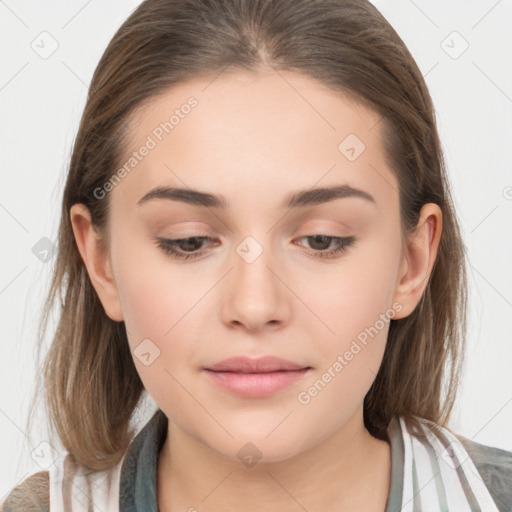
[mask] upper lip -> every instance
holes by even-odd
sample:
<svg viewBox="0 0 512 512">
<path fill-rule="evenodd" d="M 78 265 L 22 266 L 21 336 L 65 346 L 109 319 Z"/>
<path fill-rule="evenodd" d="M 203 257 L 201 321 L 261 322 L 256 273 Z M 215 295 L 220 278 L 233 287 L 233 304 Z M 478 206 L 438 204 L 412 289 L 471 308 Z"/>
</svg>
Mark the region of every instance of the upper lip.
<svg viewBox="0 0 512 512">
<path fill-rule="evenodd" d="M 309 367 L 294 363 L 290 361 L 274 356 L 266 356 L 255 359 L 243 356 L 238 356 L 225 359 L 213 365 L 206 367 L 206 369 L 214 371 L 227 371 L 245 373 L 265 373 L 279 371 L 288 371 L 304 369 Z"/>
</svg>

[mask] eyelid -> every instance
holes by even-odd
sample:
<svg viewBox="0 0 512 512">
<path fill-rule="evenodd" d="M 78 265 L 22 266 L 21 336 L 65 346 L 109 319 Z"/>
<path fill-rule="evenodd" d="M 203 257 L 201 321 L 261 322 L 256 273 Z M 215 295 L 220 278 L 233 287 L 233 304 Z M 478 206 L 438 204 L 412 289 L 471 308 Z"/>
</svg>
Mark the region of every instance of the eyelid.
<svg viewBox="0 0 512 512">
<path fill-rule="evenodd" d="M 201 243 L 205 240 L 213 241 L 213 246 L 219 245 L 212 237 L 204 236 L 189 236 L 171 239 L 156 237 L 154 241 L 162 250 L 178 262 L 191 262 L 202 259 L 206 252 L 207 257 L 210 251 L 206 249 L 190 251 L 182 251 L 176 248 L 180 242 L 185 241 L 190 238 L 200 239 Z M 359 240 L 354 236 L 346 236 L 342 237 L 333 235 L 318 233 L 314 233 L 297 238 L 299 240 L 313 238 L 318 236 L 330 239 L 329 245 L 334 241 L 336 246 L 332 249 L 317 250 L 304 248 L 306 253 L 317 259 L 330 259 L 335 260 L 340 258 Z M 303 247 L 300 243 L 295 245 Z"/>
<path fill-rule="evenodd" d="M 344 232 L 353 232 L 355 228 L 354 223 L 346 223 L 339 220 L 335 220 L 323 217 L 315 219 L 309 219 L 301 224 L 299 228 L 308 231 L 327 230 L 332 233 L 333 230 L 341 230 Z"/>
</svg>

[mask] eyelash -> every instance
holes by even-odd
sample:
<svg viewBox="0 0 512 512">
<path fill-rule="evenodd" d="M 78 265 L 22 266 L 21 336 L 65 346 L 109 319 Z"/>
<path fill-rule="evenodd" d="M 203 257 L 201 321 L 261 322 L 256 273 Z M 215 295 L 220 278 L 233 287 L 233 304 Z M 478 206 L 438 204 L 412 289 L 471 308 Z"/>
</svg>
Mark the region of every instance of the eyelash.
<svg viewBox="0 0 512 512">
<path fill-rule="evenodd" d="M 198 252 L 183 253 L 176 250 L 175 246 L 182 242 L 193 240 L 205 240 L 211 238 L 206 236 L 194 236 L 178 239 L 168 239 L 157 237 L 154 242 L 166 253 L 179 260 L 194 260 L 198 258 L 202 255 L 202 251 Z M 334 258 L 339 254 L 343 254 L 356 240 L 356 238 L 352 236 L 346 237 L 338 237 L 319 234 L 301 237 L 304 238 L 309 238 L 320 237 L 329 239 L 333 241 L 337 242 L 337 247 L 328 251 L 318 252 L 320 251 L 307 251 L 315 257 L 320 258 Z"/>
</svg>

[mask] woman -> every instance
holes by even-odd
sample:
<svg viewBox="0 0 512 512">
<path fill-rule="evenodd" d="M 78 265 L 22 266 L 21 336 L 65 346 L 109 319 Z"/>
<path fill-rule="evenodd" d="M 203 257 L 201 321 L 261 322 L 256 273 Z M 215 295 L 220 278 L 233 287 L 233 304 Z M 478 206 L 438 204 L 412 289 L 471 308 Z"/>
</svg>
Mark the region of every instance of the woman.
<svg viewBox="0 0 512 512">
<path fill-rule="evenodd" d="M 44 367 L 45 396 L 52 423 L 66 452 L 49 471 L 35 474 L 12 491 L 2 510 L 26 510 L 32 500 L 36 510 L 66 511 L 87 510 L 229 510 L 502 511 L 511 509 L 512 453 L 479 444 L 457 435 L 448 428 L 464 351 L 466 287 L 464 250 L 445 171 L 432 102 L 420 71 L 398 35 L 370 2 L 333 0 L 145 0 L 115 34 L 96 69 L 75 144 L 63 198 L 58 259 L 42 326 L 59 289 L 65 291 L 59 324 Z M 158 411 L 135 438 L 129 424 L 145 391 L 157 403 Z"/>
</svg>

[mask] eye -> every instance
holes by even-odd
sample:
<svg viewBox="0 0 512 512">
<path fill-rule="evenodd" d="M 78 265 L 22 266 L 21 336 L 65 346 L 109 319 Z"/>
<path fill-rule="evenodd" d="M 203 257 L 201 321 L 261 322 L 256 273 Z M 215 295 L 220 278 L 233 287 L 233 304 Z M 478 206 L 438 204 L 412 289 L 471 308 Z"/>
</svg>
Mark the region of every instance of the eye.
<svg viewBox="0 0 512 512">
<path fill-rule="evenodd" d="M 314 250 L 308 252 L 319 258 L 331 258 L 335 257 L 339 254 L 343 253 L 354 243 L 356 239 L 354 236 L 344 237 L 339 237 L 320 234 L 302 237 L 302 238 L 298 240 L 307 239 Z M 334 247 L 329 250 L 325 250 L 329 247 L 331 247 L 334 241 Z"/>
<path fill-rule="evenodd" d="M 203 242 L 214 239 L 206 236 L 193 236 L 191 237 L 177 239 L 155 238 L 155 243 L 166 253 L 179 260 L 194 260 L 202 256 L 205 250 L 201 250 Z M 340 254 L 344 253 L 356 240 L 354 236 L 346 237 L 338 237 L 320 234 L 304 236 L 299 240 L 304 239 L 308 240 L 313 250 L 307 252 L 318 258 L 333 258 Z M 334 247 L 328 250 L 327 249 L 334 243 Z"/>
<path fill-rule="evenodd" d="M 157 237 L 154 242 L 166 253 L 180 260 L 192 260 L 201 256 L 204 251 L 198 251 L 205 240 L 213 240 L 209 237 L 205 236 L 194 236 L 190 237 L 177 239 L 168 239 Z"/>
</svg>

